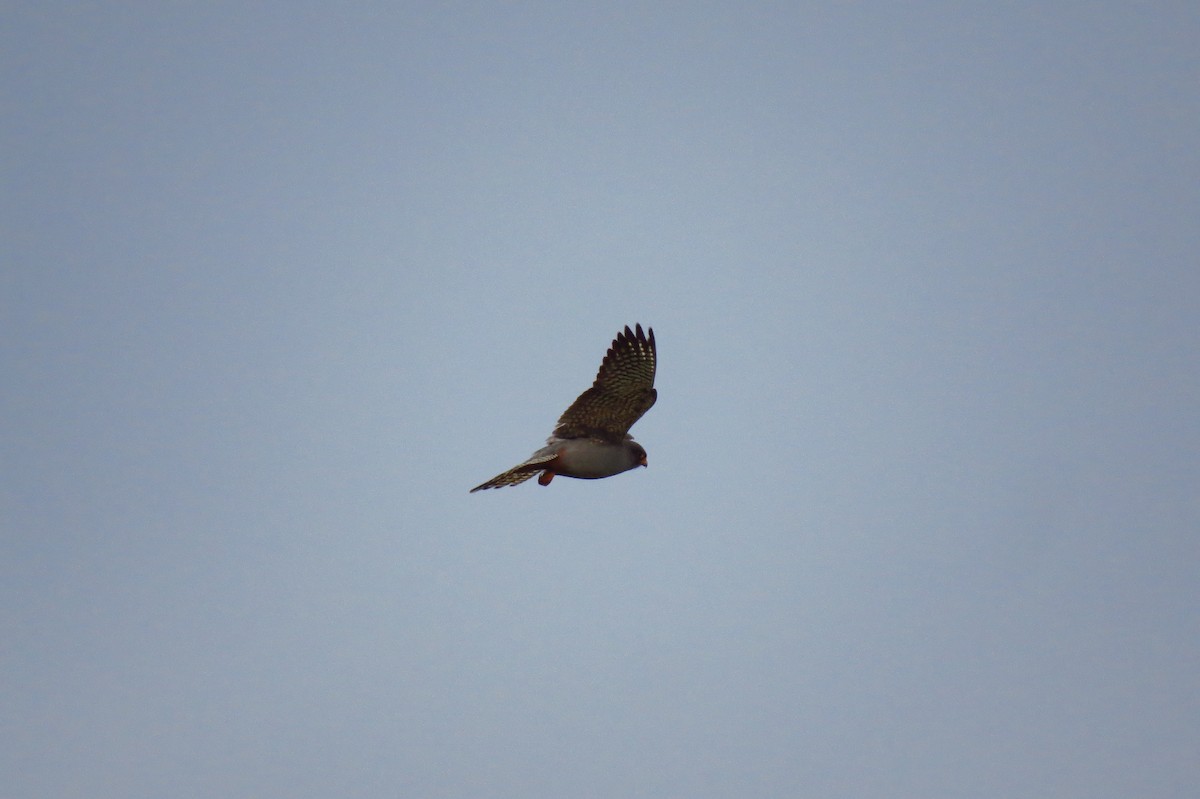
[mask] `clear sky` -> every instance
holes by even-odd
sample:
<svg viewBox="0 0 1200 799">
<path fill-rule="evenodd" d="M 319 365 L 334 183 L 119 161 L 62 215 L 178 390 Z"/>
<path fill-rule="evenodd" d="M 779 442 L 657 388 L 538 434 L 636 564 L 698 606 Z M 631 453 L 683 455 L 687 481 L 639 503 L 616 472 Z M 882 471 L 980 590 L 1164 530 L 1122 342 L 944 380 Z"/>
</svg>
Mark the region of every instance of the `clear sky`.
<svg viewBox="0 0 1200 799">
<path fill-rule="evenodd" d="M 185 797 L 847 797 L 1195 797 L 1200 789 L 1200 18 L 1196 3 L 405 3 L 12 4 L 0 25 L 2 213 L 0 485 L 0 771 L 5 799 Z M 650 466 L 598 482 L 565 479 L 470 495 L 468 489 L 528 456 L 591 379 L 615 332 L 637 321 L 657 332 L 659 403 L 633 428 Z"/>
</svg>

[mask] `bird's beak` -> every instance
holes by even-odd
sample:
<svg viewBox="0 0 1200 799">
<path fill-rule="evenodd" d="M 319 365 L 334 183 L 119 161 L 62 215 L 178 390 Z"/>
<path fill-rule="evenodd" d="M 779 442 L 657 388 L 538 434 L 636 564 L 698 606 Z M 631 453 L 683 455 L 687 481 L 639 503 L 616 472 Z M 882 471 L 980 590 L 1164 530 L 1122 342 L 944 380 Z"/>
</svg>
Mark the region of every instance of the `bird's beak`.
<svg viewBox="0 0 1200 799">
<path fill-rule="evenodd" d="M 638 463 L 643 467 L 648 467 L 647 455 L 642 455 Z"/>
</svg>

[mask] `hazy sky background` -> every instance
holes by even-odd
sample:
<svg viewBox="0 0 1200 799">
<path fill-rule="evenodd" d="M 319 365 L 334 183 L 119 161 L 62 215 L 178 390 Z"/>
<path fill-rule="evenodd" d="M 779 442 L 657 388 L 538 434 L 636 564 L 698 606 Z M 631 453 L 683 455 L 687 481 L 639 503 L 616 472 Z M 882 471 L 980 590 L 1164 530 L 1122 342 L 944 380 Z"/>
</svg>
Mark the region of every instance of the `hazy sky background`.
<svg viewBox="0 0 1200 799">
<path fill-rule="evenodd" d="M 522 4 L 412 3 L 12 4 L 0 24 L 2 199 L 0 669 L 0 774 L 11 799 L 181 797 L 1056 797 L 1190 797 L 1200 791 L 1200 17 L 1196 3 Z M 650 466 L 603 481 L 567 480 L 470 495 L 467 490 L 532 453 L 593 374 L 615 332 L 634 321 L 655 327 L 660 401 L 634 429 Z"/>
</svg>

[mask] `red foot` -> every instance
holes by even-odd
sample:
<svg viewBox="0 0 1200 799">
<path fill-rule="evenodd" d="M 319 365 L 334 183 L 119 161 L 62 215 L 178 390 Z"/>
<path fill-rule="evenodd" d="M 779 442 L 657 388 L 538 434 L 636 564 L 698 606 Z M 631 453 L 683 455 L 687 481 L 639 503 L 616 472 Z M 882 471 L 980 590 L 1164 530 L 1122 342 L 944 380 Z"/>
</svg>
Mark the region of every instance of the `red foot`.
<svg viewBox="0 0 1200 799">
<path fill-rule="evenodd" d="M 556 474 L 552 471 L 544 470 L 538 478 L 538 483 L 542 486 L 548 486 Z"/>
</svg>

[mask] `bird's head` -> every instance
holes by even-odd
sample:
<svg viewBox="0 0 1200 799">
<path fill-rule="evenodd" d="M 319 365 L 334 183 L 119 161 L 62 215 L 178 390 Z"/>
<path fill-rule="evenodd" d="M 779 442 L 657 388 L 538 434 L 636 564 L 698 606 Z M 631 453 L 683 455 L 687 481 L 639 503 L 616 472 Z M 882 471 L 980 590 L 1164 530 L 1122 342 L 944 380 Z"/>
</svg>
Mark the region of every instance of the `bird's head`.
<svg viewBox="0 0 1200 799">
<path fill-rule="evenodd" d="M 628 442 L 631 456 L 634 460 L 635 464 L 644 467 L 648 467 L 648 462 L 647 453 L 641 445 L 635 442 Z"/>
</svg>

